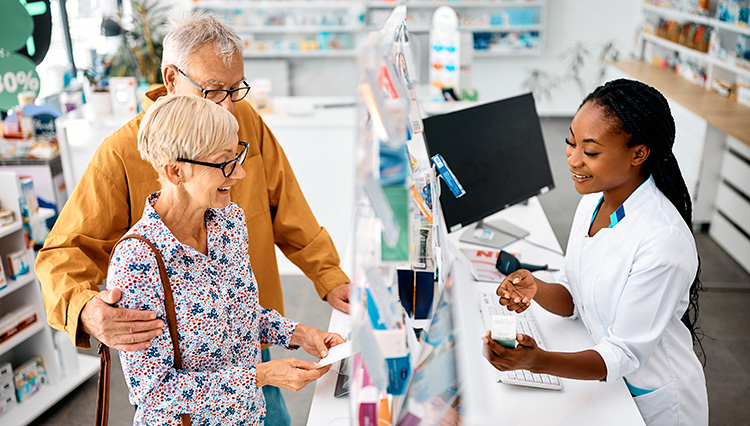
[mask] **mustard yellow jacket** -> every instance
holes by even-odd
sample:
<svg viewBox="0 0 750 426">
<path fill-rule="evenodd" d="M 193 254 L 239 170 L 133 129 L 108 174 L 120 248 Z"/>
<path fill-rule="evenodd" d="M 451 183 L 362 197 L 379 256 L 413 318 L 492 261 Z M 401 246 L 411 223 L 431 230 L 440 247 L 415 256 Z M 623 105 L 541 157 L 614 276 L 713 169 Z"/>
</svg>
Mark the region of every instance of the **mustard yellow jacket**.
<svg viewBox="0 0 750 426">
<path fill-rule="evenodd" d="M 53 327 L 67 332 L 77 347 L 90 348 L 90 338 L 79 325 L 79 316 L 85 304 L 99 292 L 99 287 L 106 275 L 110 251 L 122 235 L 140 219 L 147 196 L 160 188 L 156 172 L 149 163 L 141 159 L 137 146 L 137 134 L 142 117 L 141 113 L 105 140 L 97 150 L 56 222 L 36 260 L 35 269 L 40 281 L 49 324 Z M 231 199 L 245 211 L 249 237 L 249 254 L 259 287 L 261 306 L 279 311 L 283 315 L 283 297 L 274 244 L 312 280 L 320 297 L 324 298 L 334 287 L 350 281 L 339 265 L 339 256 L 327 231 L 319 225 L 305 199 L 281 146 L 257 112 L 245 101 L 239 101 L 234 115 L 239 124 L 238 140 L 251 142 L 244 166 L 247 175 L 231 188 Z M 166 92 L 164 86 L 147 92 L 147 107 Z"/>
</svg>

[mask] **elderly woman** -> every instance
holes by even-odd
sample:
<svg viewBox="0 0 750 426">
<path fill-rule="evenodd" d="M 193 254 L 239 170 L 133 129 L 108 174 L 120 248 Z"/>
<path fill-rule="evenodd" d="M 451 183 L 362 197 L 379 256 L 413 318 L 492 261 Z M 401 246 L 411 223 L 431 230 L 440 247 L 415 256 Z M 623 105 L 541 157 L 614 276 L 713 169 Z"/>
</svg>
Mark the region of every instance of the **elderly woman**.
<svg viewBox="0 0 750 426">
<path fill-rule="evenodd" d="M 138 146 L 142 157 L 153 165 L 159 175 L 162 189 L 148 197 L 142 217 L 127 233 L 143 236 L 155 245 L 163 258 L 172 288 L 183 368 L 177 371 L 173 366 L 174 352 L 167 325 L 147 350 L 120 353 L 131 403 L 137 406 L 134 424 L 180 425 L 181 414 L 189 414 L 194 425 L 261 424 L 265 416 L 265 402 L 261 388 L 266 384 L 297 391 L 329 370 L 311 362 L 292 358 L 261 362 L 261 344 L 275 344 L 287 348 L 301 347 L 316 357 L 326 356 L 328 348 L 344 341 L 339 335 L 325 332 L 297 323 L 259 305 L 258 292 L 248 253 L 248 237 L 243 210 L 230 201 L 230 188 L 246 175 L 241 165 L 247 152 L 248 142 L 237 141 L 238 126 L 232 114 L 208 100 L 189 95 L 163 97 L 148 109 L 140 126 Z M 165 319 L 164 293 L 155 256 L 145 241 L 127 239 L 118 245 L 112 256 L 107 277 L 107 288 L 123 291 L 119 307 L 155 311 L 159 319 Z"/>
</svg>

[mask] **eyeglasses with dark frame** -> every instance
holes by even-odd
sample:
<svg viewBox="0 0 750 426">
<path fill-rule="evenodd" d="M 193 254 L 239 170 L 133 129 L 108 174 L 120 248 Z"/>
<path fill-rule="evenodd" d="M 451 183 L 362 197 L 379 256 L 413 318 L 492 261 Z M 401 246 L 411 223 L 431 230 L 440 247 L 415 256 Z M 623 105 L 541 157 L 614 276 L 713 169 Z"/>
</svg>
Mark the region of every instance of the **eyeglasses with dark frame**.
<svg viewBox="0 0 750 426">
<path fill-rule="evenodd" d="M 243 147 L 242 151 L 232 160 L 221 163 L 213 163 L 179 158 L 175 161 L 199 165 L 221 169 L 223 174 L 226 178 L 230 177 L 235 169 L 237 164 L 243 164 L 246 158 L 249 144 L 250 143 L 241 141 L 237 143 Z"/>
<path fill-rule="evenodd" d="M 184 72 L 174 65 L 172 65 L 180 74 L 186 78 L 195 86 L 200 90 L 204 98 L 218 104 L 224 101 L 229 96 L 232 102 L 238 102 L 246 97 L 249 92 L 250 87 L 244 79 L 242 82 L 243 86 L 235 89 L 225 90 L 227 89 L 217 89 L 207 90 L 194 81 Z"/>
</svg>

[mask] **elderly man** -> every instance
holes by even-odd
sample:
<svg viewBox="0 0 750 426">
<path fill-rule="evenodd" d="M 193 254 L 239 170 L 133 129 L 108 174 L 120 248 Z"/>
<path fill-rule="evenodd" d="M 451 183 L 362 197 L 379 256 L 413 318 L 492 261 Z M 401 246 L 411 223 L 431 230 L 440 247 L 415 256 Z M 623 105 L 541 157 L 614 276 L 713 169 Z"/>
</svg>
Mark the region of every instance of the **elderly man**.
<svg viewBox="0 0 750 426">
<path fill-rule="evenodd" d="M 162 71 L 165 85 L 147 93 L 146 107 L 165 94 L 191 94 L 209 99 L 233 113 L 239 124 L 239 140 L 251 142 L 243 166 L 248 176 L 231 188 L 231 199 L 244 210 L 249 236 L 249 253 L 259 287 L 261 306 L 283 312 L 283 296 L 276 260 L 274 244 L 312 280 L 320 297 L 339 310 L 348 312 L 349 280 L 339 266 L 339 257 L 328 233 L 319 225 L 306 202 L 282 148 L 256 111 L 243 99 L 249 91 L 244 72 L 241 40 L 231 29 L 211 14 L 194 12 L 181 21 L 173 23 L 173 28 L 164 40 Z M 36 272 L 41 282 L 48 321 L 52 327 L 66 331 L 78 347 L 90 348 L 90 335 L 117 350 L 136 351 L 148 348 L 151 340 L 161 332 L 162 323 L 153 312 L 112 307 L 121 297 L 120 291 L 98 291 L 106 274 L 108 257 L 114 244 L 141 216 L 147 196 L 159 189 L 156 172 L 140 155 L 137 148 L 137 135 L 143 112 L 105 140 L 95 154 L 59 217 L 37 258 Z M 278 389 L 265 386 L 264 390 L 268 407 L 267 425 L 288 423 L 289 417 Z M 264 349 L 263 361 L 269 360 L 268 349 Z"/>
</svg>

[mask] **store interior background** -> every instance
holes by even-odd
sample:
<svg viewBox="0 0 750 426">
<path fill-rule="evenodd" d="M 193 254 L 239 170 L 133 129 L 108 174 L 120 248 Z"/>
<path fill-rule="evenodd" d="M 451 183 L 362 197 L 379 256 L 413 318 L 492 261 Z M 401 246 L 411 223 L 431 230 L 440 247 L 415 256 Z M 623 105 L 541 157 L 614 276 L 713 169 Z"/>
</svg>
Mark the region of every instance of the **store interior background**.
<svg viewBox="0 0 750 426">
<path fill-rule="evenodd" d="M 537 106 L 557 188 L 539 198 L 561 245 L 565 247 L 575 207 L 579 198 L 573 189 L 564 155 L 563 137 L 567 136 L 570 120 L 584 95 L 597 86 L 602 65 L 597 56 L 607 43 L 614 42 L 622 58 L 632 53 L 642 15 L 640 1 L 633 0 L 549 0 L 547 4 L 543 55 L 529 57 L 474 58 L 471 71 L 471 86 L 476 89 L 482 102 L 500 99 L 527 92 L 526 81 L 533 70 L 540 70 L 552 76 L 563 76 L 570 71 L 568 51 L 580 43 L 590 52 L 580 74 L 585 86 L 584 92 L 570 80 L 552 89 L 548 95 L 537 98 Z M 703 281 L 707 291 L 701 295 L 701 324 L 706 336 L 703 340 L 707 355 L 706 373 L 708 382 L 711 425 L 750 425 L 750 321 L 746 308 L 750 303 L 750 276 L 704 233 L 697 233 L 696 238 L 702 261 Z M 355 97 L 358 77 L 355 58 L 303 58 L 299 59 L 246 59 L 245 74 L 249 80 L 261 77 L 272 78 L 274 97 Z M 91 67 L 89 50 L 106 42 L 99 34 L 101 16 L 115 13 L 117 0 L 68 0 L 67 4 L 76 63 L 79 68 Z M 285 259 L 280 259 L 287 316 L 322 329 L 328 326 L 329 306 L 324 302 L 308 303 L 317 298 L 311 283 Z M 91 378 L 32 423 L 36 425 L 89 425 L 94 417 L 96 378 Z M 38 69 L 42 82 L 42 97 L 59 90 L 56 80 L 61 66 L 68 62 L 60 30 L 53 27 L 53 43 L 46 60 Z M 316 192 L 324 182 L 337 180 L 351 172 L 351 156 L 334 146 L 323 149 L 332 155 L 325 163 L 340 167 L 321 167 L 326 173 L 313 183 L 301 181 L 304 192 Z M 112 373 L 112 425 L 132 424 L 132 408 L 127 401 L 127 389 L 117 364 Z M 295 425 L 305 424 L 314 386 L 309 386 L 298 393 L 284 392 Z M 351 212 L 326 202 L 310 203 L 323 226 L 335 228 L 334 222 Z M 295 150 L 306 142 L 301 140 L 284 146 L 298 175 L 305 173 L 304 155 Z M 331 233 L 340 251 L 345 257 L 348 241 L 345 230 Z M 193 3 L 188 0 L 167 0 L 174 11 L 191 9 Z M 271 131 L 284 126 L 283 117 L 274 116 L 268 120 Z M 420 69 L 423 83 L 427 76 L 427 57 L 422 55 Z M 58 0 L 52 0 L 53 20 L 59 9 Z M 426 35 L 417 35 L 417 39 L 424 47 L 428 43 Z M 283 350 L 273 350 L 274 357 L 289 356 Z M 110 134 L 121 122 L 113 119 Z M 73 166 L 82 172 L 85 162 Z M 314 145 L 299 149 L 317 150 Z M 101 126 L 98 131 L 108 134 Z M 293 354 L 308 359 L 304 354 Z M 330 141 L 344 144 L 348 141 Z"/>
</svg>

